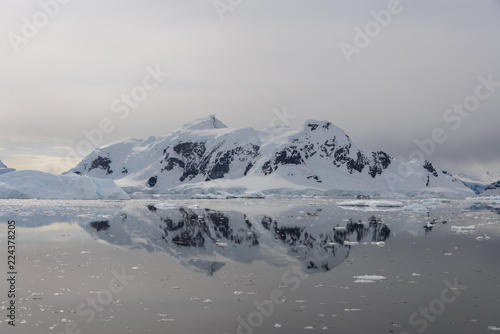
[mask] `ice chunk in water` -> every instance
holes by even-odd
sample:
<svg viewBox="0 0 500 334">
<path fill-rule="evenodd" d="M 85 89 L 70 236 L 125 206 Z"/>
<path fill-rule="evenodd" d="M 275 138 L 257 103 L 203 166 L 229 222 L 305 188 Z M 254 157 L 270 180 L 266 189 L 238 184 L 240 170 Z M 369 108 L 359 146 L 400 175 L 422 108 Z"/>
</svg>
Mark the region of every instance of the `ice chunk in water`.
<svg viewBox="0 0 500 334">
<path fill-rule="evenodd" d="M 43 297 L 43 293 L 32 293 L 32 298 L 35 300 L 41 300 Z"/>
</svg>

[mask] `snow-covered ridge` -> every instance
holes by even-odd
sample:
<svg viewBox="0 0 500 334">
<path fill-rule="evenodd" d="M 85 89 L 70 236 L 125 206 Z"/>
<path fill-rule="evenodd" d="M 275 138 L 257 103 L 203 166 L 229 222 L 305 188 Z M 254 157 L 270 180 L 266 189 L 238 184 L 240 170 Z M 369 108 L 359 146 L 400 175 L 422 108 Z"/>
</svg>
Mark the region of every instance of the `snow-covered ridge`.
<svg viewBox="0 0 500 334">
<path fill-rule="evenodd" d="M 165 137 L 151 137 L 147 139 L 125 139 L 96 150 L 68 172 L 94 177 L 114 180 L 128 192 L 203 194 L 215 193 L 219 191 L 237 195 L 259 192 L 266 194 L 308 194 L 349 195 L 368 194 L 372 196 L 416 196 L 423 195 L 461 197 L 474 195 L 472 191 L 449 174 L 436 168 L 428 161 L 413 161 L 405 163 L 391 157 L 383 151 L 367 151 L 358 146 L 340 129 L 327 121 L 307 120 L 301 128 L 277 127 L 260 130 L 249 128 L 230 129 L 212 115 L 189 123 Z M 406 175 L 400 175 L 403 169 Z"/>
</svg>

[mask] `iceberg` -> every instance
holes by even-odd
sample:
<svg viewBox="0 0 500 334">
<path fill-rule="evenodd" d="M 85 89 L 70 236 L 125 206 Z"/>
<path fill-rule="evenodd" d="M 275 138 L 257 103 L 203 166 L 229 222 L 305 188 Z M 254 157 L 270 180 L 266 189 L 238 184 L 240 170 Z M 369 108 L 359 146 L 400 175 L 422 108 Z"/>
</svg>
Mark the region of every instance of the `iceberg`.
<svg viewBox="0 0 500 334">
<path fill-rule="evenodd" d="M 0 175 L 0 198 L 5 199 L 31 199 L 35 198 L 42 199 L 68 199 L 91 200 L 103 199 L 122 200 L 130 199 L 128 195 L 119 187 L 115 184 L 113 180 L 98 179 L 86 176 L 79 176 L 75 174 L 61 175 L 54 175 L 44 172 L 27 170 L 23 171 L 11 172 L 6 174 Z"/>
</svg>

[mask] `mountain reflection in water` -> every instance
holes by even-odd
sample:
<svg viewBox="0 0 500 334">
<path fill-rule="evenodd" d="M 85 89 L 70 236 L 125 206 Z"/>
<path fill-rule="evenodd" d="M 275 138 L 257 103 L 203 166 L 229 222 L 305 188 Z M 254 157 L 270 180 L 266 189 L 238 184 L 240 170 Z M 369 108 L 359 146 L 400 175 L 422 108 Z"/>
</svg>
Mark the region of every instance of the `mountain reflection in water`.
<svg viewBox="0 0 500 334">
<path fill-rule="evenodd" d="M 319 271 L 328 271 L 342 263 L 348 256 L 353 244 L 368 243 L 383 246 L 391 234 L 390 228 L 379 218 L 368 215 L 366 221 L 350 219 L 342 225 L 326 220 L 321 208 L 305 213 L 306 217 L 311 219 L 297 220 L 297 211 L 292 210 L 275 218 L 270 214 L 255 215 L 251 217 L 244 213 L 236 211 L 221 211 L 204 208 L 173 207 L 168 209 L 159 209 L 153 205 L 149 205 L 143 211 L 121 212 L 107 221 L 94 221 L 82 225 L 94 238 L 105 241 L 110 244 L 131 249 L 141 248 L 151 252 L 165 252 L 176 258 L 184 265 L 211 275 L 229 261 L 248 263 L 259 260 L 275 265 L 285 265 L 294 261 L 300 261 L 304 270 L 311 273 Z"/>
</svg>

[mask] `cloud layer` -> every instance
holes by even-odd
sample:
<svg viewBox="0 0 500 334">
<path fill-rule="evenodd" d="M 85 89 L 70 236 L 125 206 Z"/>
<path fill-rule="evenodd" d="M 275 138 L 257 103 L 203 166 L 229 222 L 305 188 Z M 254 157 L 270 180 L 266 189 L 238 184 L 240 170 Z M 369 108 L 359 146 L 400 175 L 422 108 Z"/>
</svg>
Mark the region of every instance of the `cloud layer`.
<svg viewBox="0 0 500 334">
<path fill-rule="evenodd" d="M 474 3 L 465 0 L 421 1 L 401 0 L 398 13 L 391 16 L 379 30 L 366 31 L 375 20 L 374 12 L 381 16 L 394 1 L 318 2 L 291 0 L 284 1 L 244 0 L 223 13 L 221 20 L 212 0 L 178 1 L 67 1 L 11 1 L 0 3 L 1 35 L 5 37 L 0 49 L 2 55 L 0 85 L 2 89 L 0 135 L 3 161 L 19 169 L 26 167 L 16 155 L 23 154 L 22 160 L 30 159 L 20 147 L 33 147 L 33 169 L 58 170 L 50 165 L 50 156 L 61 157 L 67 152 L 50 149 L 55 146 L 75 146 L 85 138 L 84 132 L 99 128 L 102 118 L 111 120 L 115 128 L 103 136 L 100 145 L 125 137 L 145 137 L 165 134 L 195 118 L 214 114 L 229 126 L 262 128 L 270 125 L 274 108 L 287 107 L 288 112 L 296 115 L 289 125 L 297 127 L 308 118 L 327 119 L 343 129 L 360 145 L 369 149 L 382 149 L 394 156 L 408 156 L 416 147 L 414 141 L 428 138 L 435 128 L 443 128 L 449 138 L 428 158 L 447 169 L 483 172 L 485 168 L 500 170 L 500 158 L 496 125 L 500 120 L 500 89 L 484 102 L 455 131 L 443 118 L 445 111 L 475 92 L 479 76 L 491 75 L 500 83 L 500 44 L 495 42 L 500 28 L 500 7 L 496 0 Z M 170 75 L 133 108 L 125 119 L 120 118 L 124 113 L 113 112 L 112 103 L 142 85 L 148 67 L 159 66 Z M 40 3 L 53 4 L 53 14 L 31 39 L 24 36 L 26 21 L 42 20 Z M 371 35 L 368 45 L 356 46 L 356 27 Z M 358 49 L 349 63 L 339 46 L 346 42 Z M 16 47 L 12 42 L 13 33 L 26 39 Z M 37 156 L 45 156 L 43 164 Z"/>
</svg>

